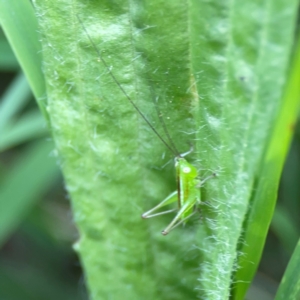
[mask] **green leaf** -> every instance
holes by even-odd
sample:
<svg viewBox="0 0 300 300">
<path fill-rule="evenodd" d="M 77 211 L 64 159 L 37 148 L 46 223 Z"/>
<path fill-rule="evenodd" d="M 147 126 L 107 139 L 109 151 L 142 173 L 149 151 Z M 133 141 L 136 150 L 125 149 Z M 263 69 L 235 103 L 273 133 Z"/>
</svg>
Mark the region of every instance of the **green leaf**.
<svg viewBox="0 0 300 300">
<path fill-rule="evenodd" d="M 28 0 L 12 0 L 8 1 L 4 0 L 0 0 L 0 23 L 13 50 L 26 76 L 40 108 L 45 118 L 48 119 L 48 115 L 46 109 L 45 96 L 45 83 L 41 65 L 41 46 L 38 37 L 38 33 L 37 22 L 31 2 Z"/>
<path fill-rule="evenodd" d="M 240 261 L 244 240 L 250 248 L 263 245 L 273 207 L 265 207 L 266 220 L 256 240 L 248 238 L 248 234 L 257 230 L 257 216 L 253 224 L 249 222 L 254 207 L 274 202 L 279 166 L 266 156 L 270 136 L 275 125 L 286 129 L 291 117 L 276 119 L 280 108 L 296 21 L 297 1 L 247 1 L 233 3 L 218 1 L 190 1 L 189 5 L 181 1 L 103 1 L 99 2 L 65 1 L 61 3 L 36 0 L 43 50 L 51 126 L 68 190 L 72 198 L 75 218 L 81 237 L 75 247 L 81 257 L 92 299 L 122 298 L 126 294 L 127 299 L 229 299 L 233 289 L 234 297 L 245 292 L 248 283 L 241 288 L 235 281 L 243 277 L 238 268 L 242 265 L 250 269 L 250 278 L 258 262 L 259 254 L 253 258 L 253 266 Z M 181 153 L 186 152 L 191 143 L 196 150 L 187 158 L 198 168 L 203 179 L 215 172 L 218 178 L 209 180 L 201 190 L 202 198 L 206 205 L 201 206 L 202 220 L 197 219 L 163 237 L 160 233 L 172 217 L 168 215 L 146 221 L 139 218 L 141 214 L 159 202 L 176 188 L 172 157 L 126 98 L 120 87 L 124 89 L 157 130 L 163 134 L 153 103 L 157 102 L 171 137 Z M 90 37 L 120 84 L 116 83 L 100 59 L 78 19 L 78 14 Z M 268 167 L 277 171 L 272 174 L 268 171 L 269 179 L 261 178 L 262 170 Z M 281 142 L 283 149 L 287 149 L 289 138 Z M 279 161 L 284 159 L 286 151 L 281 151 Z M 266 199 L 265 189 L 271 193 Z"/>
</svg>

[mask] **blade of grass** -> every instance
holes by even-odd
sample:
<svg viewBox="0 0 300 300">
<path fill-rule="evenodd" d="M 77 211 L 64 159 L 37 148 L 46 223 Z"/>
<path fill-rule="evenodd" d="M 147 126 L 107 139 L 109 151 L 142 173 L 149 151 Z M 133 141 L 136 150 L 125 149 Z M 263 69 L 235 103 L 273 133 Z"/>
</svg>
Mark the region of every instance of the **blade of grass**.
<svg viewBox="0 0 300 300">
<path fill-rule="evenodd" d="M 275 233 L 280 242 L 282 246 L 287 252 L 290 256 L 292 254 L 294 250 L 298 240 L 299 235 L 300 237 L 299 231 L 297 228 L 297 224 L 293 220 L 290 214 L 282 207 L 277 205 L 275 210 L 274 213 L 272 221 L 271 226 L 272 231 Z"/>
<path fill-rule="evenodd" d="M 290 300 L 299 299 L 300 297 L 300 271 L 299 267 L 300 263 L 300 240 L 299 240 L 292 256 L 282 279 L 276 295 L 275 300 Z"/>
<path fill-rule="evenodd" d="M 298 39 L 298 43 L 296 46 L 294 59 L 292 60 L 290 74 L 288 78 L 282 103 L 269 144 L 261 164 L 260 175 L 254 192 L 253 199 L 245 228 L 245 232 L 242 245 L 240 251 L 244 254 L 239 259 L 238 263 L 240 267 L 236 274 L 236 281 L 234 288 L 233 299 L 243 299 L 247 289 L 257 269 L 261 256 L 266 237 L 272 217 L 277 197 L 278 186 L 283 166 L 290 144 L 299 109 L 300 93 L 300 43 Z"/>
<path fill-rule="evenodd" d="M 0 23 L 13 50 L 26 76 L 40 108 L 45 118 L 48 120 L 48 115 L 46 110 L 45 95 L 45 84 L 41 66 L 41 46 L 38 39 L 38 32 L 37 21 L 31 2 L 27 0 L 12 0 L 8 1 L 4 0 L 0 0 Z"/>
<path fill-rule="evenodd" d="M 30 111 L 23 115 L 16 123 L 12 124 L 3 131 L 0 136 L 0 151 L 4 151 L 10 148 L 20 144 L 40 137 L 45 136 L 49 133 L 46 123 L 42 115 L 39 110 L 35 109 L 35 110 Z"/>
<path fill-rule="evenodd" d="M 50 157 L 50 153 L 53 149 L 53 144 L 48 141 L 42 140 L 31 145 L 24 154 L 20 156 L 3 179 L 1 183 L 0 196 L 0 245 L 2 245 L 6 239 L 21 221 L 35 203 L 47 190 L 59 176 L 59 171 L 56 165 L 54 157 Z"/>
<path fill-rule="evenodd" d="M 3 71 L 15 71 L 20 69 L 18 68 L 20 68 L 16 58 L 12 51 L 10 46 L 2 31 L 0 31 L 0 54 L 1 52 L 0 59 L 0 70 Z"/>
<path fill-rule="evenodd" d="M 27 104 L 29 99 L 31 95 L 31 91 L 25 76 L 21 73 L 16 77 L 8 88 L 0 101 L 0 136 L 13 117 Z"/>
</svg>

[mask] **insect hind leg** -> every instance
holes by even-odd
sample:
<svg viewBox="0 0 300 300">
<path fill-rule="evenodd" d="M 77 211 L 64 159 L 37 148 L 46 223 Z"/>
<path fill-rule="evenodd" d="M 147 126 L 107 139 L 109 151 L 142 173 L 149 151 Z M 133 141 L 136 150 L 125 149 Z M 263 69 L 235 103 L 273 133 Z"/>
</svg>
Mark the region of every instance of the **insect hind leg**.
<svg viewBox="0 0 300 300">
<path fill-rule="evenodd" d="M 167 235 L 169 232 L 185 222 L 187 220 L 193 216 L 197 213 L 196 209 L 195 211 L 185 218 L 181 220 L 176 220 L 175 222 L 171 222 L 161 233 L 164 235 Z"/>
<path fill-rule="evenodd" d="M 154 212 L 163 207 L 177 201 L 178 197 L 178 192 L 176 191 L 170 194 L 170 195 L 157 205 L 153 208 L 142 214 L 142 218 L 147 219 L 145 218 L 149 218 L 161 215 L 170 213 L 176 211 L 176 209 L 173 209 L 156 213 L 154 213 Z"/>
</svg>

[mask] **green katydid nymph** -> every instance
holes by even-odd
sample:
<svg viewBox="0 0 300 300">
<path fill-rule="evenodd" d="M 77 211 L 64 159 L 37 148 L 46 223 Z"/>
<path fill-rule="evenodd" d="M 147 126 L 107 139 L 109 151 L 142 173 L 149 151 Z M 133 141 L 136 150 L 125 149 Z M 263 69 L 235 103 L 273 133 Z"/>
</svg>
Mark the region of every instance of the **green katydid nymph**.
<svg viewBox="0 0 300 300">
<path fill-rule="evenodd" d="M 196 207 L 201 204 L 200 190 L 198 189 L 202 186 L 202 182 L 198 178 L 198 172 L 196 168 L 191 164 L 182 156 L 175 156 L 175 163 L 177 186 L 177 190 L 172 193 L 156 206 L 142 215 L 143 218 L 150 218 L 156 216 L 173 212 L 177 210 L 177 214 L 176 215 L 171 222 L 162 232 L 163 236 L 167 234 L 173 229 L 179 225 L 184 223 L 192 216 L 196 213 Z M 162 207 L 177 201 L 178 203 L 178 207 L 179 208 L 156 213 L 152 213 L 154 212 Z"/>
<path fill-rule="evenodd" d="M 196 167 L 189 163 L 184 157 L 192 152 L 193 149 L 185 153 L 181 154 L 179 152 L 176 148 L 170 136 L 163 119 L 152 96 L 152 99 L 167 140 L 164 139 L 161 134 L 157 131 L 146 117 L 137 106 L 130 96 L 129 96 L 115 76 L 111 69 L 103 57 L 85 28 L 78 14 L 77 17 L 82 27 L 92 46 L 97 54 L 99 59 L 107 70 L 112 79 L 122 92 L 127 100 L 148 125 L 154 133 L 161 141 L 175 156 L 175 165 L 177 185 L 177 190 L 172 193 L 156 206 L 153 208 L 142 214 L 142 218 L 150 218 L 178 211 L 176 215 L 166 228 L 162 231 L 162 235 L 166 235 L 174 228 L 181 224 L 185 224 L 189 218 L 197 212 L 197 208 L 201 203 L 201 199 L 200 188 L 207 179 L 216 175 L 214 174 L 201 181 Z M 177 201 L 177 208 L 163 211 L 160 211 L 160 209 Z"/>
</svg>

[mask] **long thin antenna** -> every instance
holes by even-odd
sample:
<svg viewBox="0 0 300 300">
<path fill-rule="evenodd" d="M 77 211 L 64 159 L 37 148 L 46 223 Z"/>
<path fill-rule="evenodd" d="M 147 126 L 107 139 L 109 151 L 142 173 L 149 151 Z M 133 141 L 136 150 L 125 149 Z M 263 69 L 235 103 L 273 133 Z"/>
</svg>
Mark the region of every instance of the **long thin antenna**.
<svg viewBox="0 0 300 300">
<path fill-rule="evenodd" d="M 127 99 L 132 105 L 144 120 L 150 127 L 157 136 L 168 149 L 176 156 L 180 156 L 181 155 L 172 149 L 172 148 L 163 138 L 157 131 L 145 116 L 139 109 L 131 98 L 126 92 L 115 76 L 106 62 L 100 53 L 100 52 L 91 38 L 79 16 L 80 15 L 76 15 L 79 21 L 89 40 L 99 57 L 101 61 L 111 76 L 114 81 L 123 93 Z"/>
<path fill-rule="evenodd" d="M 161 113 L 158 108 L 156 101 L 157 98 L 156 98 L 154 94 L 154 90 L 152 84 L 150 83 L 151 88 L 151 92 L 152 100 L 154 105 L 159 119 L 166 136 L 173 150 L 176 154 L 177 157 L 181 156 L 181 155 L 177 149 L 170 135 L 168 130 L 167 129 L 166 125 Z"/>
</svg>

